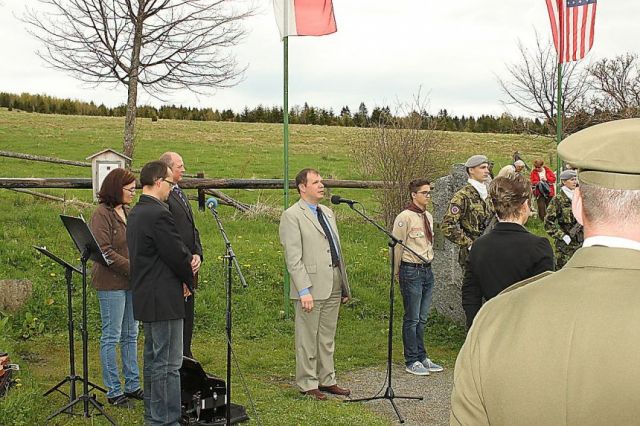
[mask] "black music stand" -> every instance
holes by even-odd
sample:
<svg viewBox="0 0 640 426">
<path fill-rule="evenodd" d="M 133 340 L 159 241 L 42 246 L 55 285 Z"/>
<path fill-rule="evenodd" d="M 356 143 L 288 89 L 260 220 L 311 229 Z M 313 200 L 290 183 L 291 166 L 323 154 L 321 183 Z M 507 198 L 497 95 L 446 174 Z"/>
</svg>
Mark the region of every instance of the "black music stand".
<svg viewBox="0 0 640 426">
<path fill-rule="evenodd" d="M 83 393 L 68 404 L 48 417 L 47 421 L 62 413 L 68 413 L 78 403 L 83 402 L 83 417 L 91 417 L 90 408 L 90 404 L 98 410 L 109 422 L 115 426 L 116 424 L 104 411 L 101 404 L 96 400 L 95 396 L 90 395 L 88 375 L 88 342 L 87 319 L 87 263 L 89 259 L 102 264 L 108 267 L 113 262 L 107 258 L 101 250 L 91 231 L 82 217 L 75 217 L 60 215 L 60 217 L 81 255 L 82 271 L 82 323 L 83 375 L 82 379 L 83 385 Z M 107 393 L 105 390 L 94 385 L 93 387 Z"/>
<path fill-rule="evenodd" d="M 72 275 L 74 271 L 79 274 L 83 273 L 80 269 L 70 264 L 49 251 L 46 247 L 32 246 L 42 254 L 48 257 L 65 268 L 65 273 L 67 293 L 68 326 L 69 346 L 69 361 L 70 365 L 69 374 L 62 380 L 43 394 L 43 396 L 47 396 L 53 392 L 57 391 L 68 397 L 70 402 L 76 400 L 76 381 L 82 381 L 83 377 L 76 375 L 75 366 L 74 333 L 73 311 L 72 302 Z M 70 383 L 70 392 L 68 395 L 59 388 L 68 382 Z M 106 392 L 106 390 L 98 386 L 93 383 L 89 382 L 89 385 L 93 388 Z M 73 415 L 72 406 L 66 412 Z"/>
</svg>

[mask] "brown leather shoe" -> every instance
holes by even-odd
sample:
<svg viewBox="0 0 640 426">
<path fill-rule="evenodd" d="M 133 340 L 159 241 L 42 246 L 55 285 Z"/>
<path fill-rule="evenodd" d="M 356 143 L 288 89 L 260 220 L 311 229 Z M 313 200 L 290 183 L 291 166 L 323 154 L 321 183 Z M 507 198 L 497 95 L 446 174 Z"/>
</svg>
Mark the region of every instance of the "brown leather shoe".
<svg viewBox="0 0 640 426">
<path fill-rule="evenodd" d="M 349 396 L 351 392 L 350 389 L 346 388 L 342 388 L 340 387 L 336 384 L 329 386 L 319 386 L 319 390 L 322 391 L 330 393 L 335 395 L 348 396 Z"/>
<path fill-rule="evenodd" d="M 316 399 L 317 400 L 326 400 L 327 396 L 325 395 L 317 389 L 312 389 L 301 393 L 305 395 L 310 396 Z"/>
</svg>

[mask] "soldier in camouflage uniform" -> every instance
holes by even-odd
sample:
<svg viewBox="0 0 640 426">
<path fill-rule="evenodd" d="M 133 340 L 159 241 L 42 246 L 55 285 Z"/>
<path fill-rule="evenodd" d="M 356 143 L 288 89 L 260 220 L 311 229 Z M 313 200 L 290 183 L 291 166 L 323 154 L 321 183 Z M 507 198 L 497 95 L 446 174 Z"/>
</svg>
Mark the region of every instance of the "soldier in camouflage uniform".
<svg viewBox="0 0 640 426">
<path fill-rule="evenodd" d="M 573 255 L 577 249 L 581 247 L 584 238 L 582 226 L 576 220 L 572 211 L 572 205 L 573 191 L 577 185 L 576 171 L 572 170 L 566 170 L 561 173 L 560 178 L 563 185 L 557 196 L 552 199 L 547 209 L 544 224 L 545 229 L 549 236 L 554 239 L 556 251 L 556 270 L 561 269 Z"/>
<path fill-rule="evenodd" d="M 474 155 L 464 163 L 469 176 L 468 183 L 455 193 L 443 218 L 441 228 L 444 236 L 452 242 L 460 247 L 458 259 L 460 265 L 464 270 L 467 256 L 473 242 L 491 228 L 491 223 L 495 217 L 485 184 L 489 177 L 489 161 L 485 155 Z"/>
</svg>

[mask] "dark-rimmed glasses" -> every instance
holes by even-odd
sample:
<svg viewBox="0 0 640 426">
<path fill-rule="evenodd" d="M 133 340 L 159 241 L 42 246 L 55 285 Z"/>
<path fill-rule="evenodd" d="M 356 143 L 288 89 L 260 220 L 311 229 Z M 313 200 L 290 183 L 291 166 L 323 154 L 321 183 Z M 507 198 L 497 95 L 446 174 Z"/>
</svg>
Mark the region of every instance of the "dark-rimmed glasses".
<svg viewBox="0 0 640 426">
<path fill-rule="evenodd" d="M 172 188 L 176 186 L 177 185 L 176 183 L 165 178 L 162 178 L 163 181 L 169 184 L 170 188 Z"/>
</svg>

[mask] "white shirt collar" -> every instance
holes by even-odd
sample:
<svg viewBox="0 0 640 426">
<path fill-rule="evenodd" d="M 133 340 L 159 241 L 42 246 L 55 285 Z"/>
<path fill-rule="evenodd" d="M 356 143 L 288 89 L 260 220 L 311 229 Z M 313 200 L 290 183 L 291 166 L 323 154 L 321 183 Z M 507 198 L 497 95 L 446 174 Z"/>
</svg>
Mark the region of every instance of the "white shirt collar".
<svg viewBox="0 0 640 426">
<path fill-rule="evenodd" d="M 583 247 L 588 247 L 597 245 L 616 248 L 624 248 L 636 250 L 640 251 L 640 242 L 624 238 L 619 237 L 605 236 L 594 236 L 585 239 L 583 243 Z"/>
<path fill-rule="evenodd" d="M 488 193 L 487 187 L 484 183 L 476 181 L 476 180 L 469 178 L 468 181 L 479 193 L 482 199 L 482 200 L 486 200 Z"/>
</svg>

